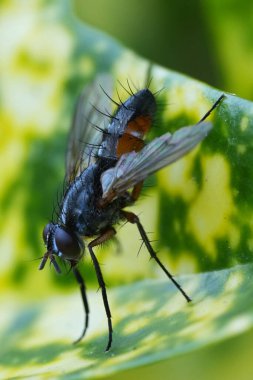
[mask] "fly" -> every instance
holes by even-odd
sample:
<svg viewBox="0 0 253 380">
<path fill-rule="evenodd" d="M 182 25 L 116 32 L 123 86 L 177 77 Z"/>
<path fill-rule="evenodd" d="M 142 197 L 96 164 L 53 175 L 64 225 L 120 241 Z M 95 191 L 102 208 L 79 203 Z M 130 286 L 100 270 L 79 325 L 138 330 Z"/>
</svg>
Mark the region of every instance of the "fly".
<svg viewBox="0 0 253 380">
<path fill-rule="evenodd" d="M 145 146 L 144 139 L 152 125 L 156 111 L 156 102 L 155 95 L 147 88 L 132 94 L 124 103 L 120 101 L 117 111 L 110 118 L 109 124 L 105 126 L 102 121 L 102 112 L 93 111 L 105 103 L 104 94 L 97 94 L 98 82 L 110 93 L 110 80 L 107 75 L 102 75 L 84 90 L 78 100 L 69 137 L 68 148 L 66 156 L 66 180 L 68 184 L 61 203 L 58 220 L 47 224 L 43 231 L 43 238 L 47 249 L 38 268 L 42 270 L 49 259 L 57 272 L 61 272 L 56 260 L 56 256 L 70 264 L 71 269 L 79 285 L 85 314 L 85 320 L 83 330 L 78 342 L 84 337 L 89 323 L 89 309 L 84 281 L 77 266 L 84 254 L 85 248 L 84 238 L 94 238 L 87 246 L 94 266 L 99 286 L 102 292 L 102 296 L 108 324 L 108 339 L 106 351 L 111 348 L 113 332 L 110 308 L 107 295 L 106 287 L 101 269 L 95 253 L 94 248 L 112 238 L 116 233 L 114 226 L 121 221 L 127 221 L 137 226 L 141 237 L 150 255 L 189 303 L 190 298 L 159 259 L 148 238 L 139 217 L 125 208 L 134 204 L 141 192 L 144 180 L 153 173 L 177 160 L 186 154 L 207 136 L 213 125 L 204 121 L 223 99 L 224 95 L 220 96 L 203 118 L 195 125 L 182 128 L 173 133 L 167 133 L 157 138 Z M 108 106 L 112 99 L 107 95 Z"/>
</svg>

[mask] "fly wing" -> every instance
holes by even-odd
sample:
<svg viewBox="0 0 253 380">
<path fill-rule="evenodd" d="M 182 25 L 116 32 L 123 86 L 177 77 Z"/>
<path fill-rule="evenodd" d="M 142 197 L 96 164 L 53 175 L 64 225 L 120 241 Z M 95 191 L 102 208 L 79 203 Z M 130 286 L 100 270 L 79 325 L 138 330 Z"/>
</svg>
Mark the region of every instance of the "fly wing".
<svg viewBox="0 0 253 380">
<path fill-rule="evenodd" d="M 112 77 L 108 74 L 99 74 L 93 82 L 84 88 L 77 100 L 73 120 L 70 131 L 66 156 L 66 178 L 68 182 L 73 180 L 78 175 L 90 164 L 96 154 L 103 137 L 103 132 L 106 128 L 104 121 L 104 115 L 97 110 L 101 110 L 103 112 L 110 113 L 112 102 L 103 92 L 99 87 L 100 85 L 106 94 L 110 95 L 112 92 Z"/>
<path fill-rule="evenodd" d="M 115 167 L 109 169 L 102 174 L 101 181 L 103 192 L 103 199 L 112 199 L 119 194 L 127 190 L 143 180 L 155 172 L 179 159 L 192 149 L 202 140 L 207 136 L 212 127 L 211 123 L 203 122 L 193 126 L 184 127 L 172 134 L 171 133 L 167 133 L 155 139 L 147 145 L 139 152 L 132 152 L 121 156 Z"/>
</svg>

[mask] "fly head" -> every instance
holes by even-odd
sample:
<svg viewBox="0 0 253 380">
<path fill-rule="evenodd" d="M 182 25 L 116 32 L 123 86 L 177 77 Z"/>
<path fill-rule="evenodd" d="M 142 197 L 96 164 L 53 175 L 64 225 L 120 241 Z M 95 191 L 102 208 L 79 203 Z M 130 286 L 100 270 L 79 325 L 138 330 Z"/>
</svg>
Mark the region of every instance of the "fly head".
<svg viewBox="0 0 253 380">
<path fill-rule="evenodd" d="M 76 265 L 82 256 L 84 249 L 84 244 L 81 238 L 77 234 L 70 230 L 58 224 L 53 223 L 49 223 L 44 227 L 43 234 L 43 239 L 45 244 L 47 248 L 47 251 L 44 255 L 40 264 L 39 268 L 41 271 L 44 267 L 48 259 L 50 259 L 50 261 L 54 266 L 55 269 L 59 274 L 61 271 L 56 261 L 55 256 L 57 256 L 64 260 L 69 262 L 72 267 Z"/>
</svg>

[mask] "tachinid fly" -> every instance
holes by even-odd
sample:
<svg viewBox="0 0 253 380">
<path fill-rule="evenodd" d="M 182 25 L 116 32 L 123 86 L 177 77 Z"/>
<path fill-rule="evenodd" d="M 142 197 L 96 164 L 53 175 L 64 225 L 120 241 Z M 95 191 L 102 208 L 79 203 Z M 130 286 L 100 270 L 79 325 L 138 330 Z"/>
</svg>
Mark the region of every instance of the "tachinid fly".
<svg viewBox="0 0 253 380">
<path fill-rule="evenodd" d="M 144 181 L 148 176 L 182 157 L 206 137 L 212 127 L 211 123 L 203 122 L 206 118 L 225 96 L 223 95 L 218 99 L 197 125 L 181 128 L 173 134 L 167 133 L 157 138 L 145 146 L 144 139 L 152 125 L 156 110 L 156 102 L 155 95 L 147 88 L 131 94 L 129 98 L 123 103 L 118 104 L 118 109 L 113 115 L 109 115 L 109 123 L 106 127 L 103 122 L 104 114 L 98 110 L 103 103 L 113 101 L 108 94 L 111 81 L 107 75 L 101 75 L 91 85 L 86 87 L 78 100 L 70 133 L 66 161 L 66 179 L 68 186 L 63 196 L 58 221 L 46 224 L 43 233 L 43 238 L 47 248 L 40 265 L 39 270 L 43 269 L 48 259 L 54 266 L 57 272 L 61 272 L 55 257 L 57 256 L 70 264 L 73 273 L 80 286 L 81 294 L 85 312 L 85 321 L 83 331 L 78 341 L 84 337 L 89 323 L 89 310 L 84 281 L 77 267 L 78 262 L 83 258 L 85 248 L 84 239 L 88 237 L 95 237 L 87 246 L 94 266 L 99 286 L 102 292 L 102 296 L 108 323 L 108 329 L 109 333 L 106 351 L 111 348 L 113 332 L 110 309 L 105 284 L 100 266 L 95 254 L 94 248 L 116 235 L 114 225 L 121 221 L 127 221 L 136 225 L 143 241 L 150 255 L 174 284 L 189 303 L 190 298 L 168 271 L 157 256 L 138 217 L 124 208 L 132 205 L 139 197 Z M 99 84 L 108 96 L 97 90 Z"/>
</svg>

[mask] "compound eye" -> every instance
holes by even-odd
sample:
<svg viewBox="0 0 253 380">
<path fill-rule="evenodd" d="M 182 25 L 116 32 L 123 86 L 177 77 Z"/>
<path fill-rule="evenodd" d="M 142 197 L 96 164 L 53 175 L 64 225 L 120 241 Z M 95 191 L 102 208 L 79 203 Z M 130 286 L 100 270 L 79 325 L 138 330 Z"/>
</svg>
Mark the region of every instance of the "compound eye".
<svg viewBox="0 0 253 380">
<path fill-rule="evenodd" d="M 55 236 L 55 241 L 58 249 L 62 254 L 63 258 L 68 259 L 78 259 L 81 254 L 82 248 L 78 239 L 76 236 L 59 227 L 59 228 L 56 229 Z"/>
<path fill-rule="evenodd" d="M 51 223 L 49 223 L 44 227 L 43 234 L 43 239 L 45 244 L 47 244 L 47 240 L 48 240 L 47 238 L 50 231 L 51 225 Z"/>
</svg>

